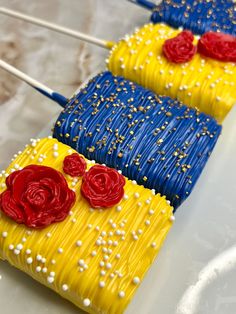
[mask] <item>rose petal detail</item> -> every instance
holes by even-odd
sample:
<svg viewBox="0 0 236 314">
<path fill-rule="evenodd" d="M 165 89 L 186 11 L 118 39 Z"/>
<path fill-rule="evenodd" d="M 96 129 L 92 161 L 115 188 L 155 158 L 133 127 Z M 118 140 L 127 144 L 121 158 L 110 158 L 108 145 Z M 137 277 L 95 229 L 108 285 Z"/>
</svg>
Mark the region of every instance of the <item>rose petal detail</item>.
<svg viewBox="0 0 236 314">
<path fill-rule="evenodd" d="M 171 62 L 176 63 L 184 63 L 190 61 L 196 53 L 197 52 L 197 48 L 193 43 L 194 38 L 193 34 L 189 31 L 183 31 L 176 36 L 177 37 L 171 38 L 169 39 L 164 42 L 162 49 L 163 49 L 163 53 L 167 59 Z"/>
<path fill-rule="evenodd" d="M 43 228 L 55 222 L 63 221 L 68 216 L 69 212 L 75 201 L 75 192 L 69 189 L 67 182 L 62 174 L 56 170 L 50 167 L 35 165 L 30 165 L 9 175 L 6 180 L 7 189 L 0 195 L 0 209 L 11 219 L 20 224 L 24 224 L 28 227 L 33 228 Z"/>
<path fill-rule="evenodd" d="M 236 37 L 226 34 L 214 32 L 206 32 L 200 39 L 198 43 L 198 52 L 203 55 L 220 61 L 227 62 L 236 62 Z"/>
<path fill-rule="evenodd" d="M 84 175 L 81 190 L 82 195 L 85 197 L 93 208 L 106 208 L 111 207 L 120 202 L 124 194 L 125 178 L 114 169 L 99 165 L 94 165 L 96 166 L 91 167 L 89 171 Z"/>
<path fill-rule="evenodd" d="M 85 160 L 79 154 L 75 153 L 73 153 L 73 154 L 66 156 L 63 162 L 63 171 L 73 177 L 82 176 L 84 175 L 87 165 Z"/>
</svg>

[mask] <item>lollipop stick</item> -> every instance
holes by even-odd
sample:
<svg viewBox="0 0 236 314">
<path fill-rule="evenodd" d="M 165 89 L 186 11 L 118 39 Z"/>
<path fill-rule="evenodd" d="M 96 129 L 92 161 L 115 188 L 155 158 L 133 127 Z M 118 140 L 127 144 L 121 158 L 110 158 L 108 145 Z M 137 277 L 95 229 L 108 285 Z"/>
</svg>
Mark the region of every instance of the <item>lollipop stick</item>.
<svg viewBox="0 0 236 314">
<path fill-rule="evenodd" d="M 159 3 L 156 4 L 150 1 L 146 0 L 127 0 L 129 1 L 145 8 L 145 9 L 152 10 L 161 2 L 159 1 L 155 1 Z"/>
<path fill-rule="evenodd" d="M 62 95 L 54 91 L 43 84 L 37 81 L 19 70 L 4 61 L 0 59 L 0 67 L 16 77 L 22 80 L 38 91 L 45 96 L 58 103 L 60 106 L 65 107 L 68 102 L 68 99 Z"/>
<path fill-rule="evenodd" d="M 109 49 L 113 46 L 112 42 L 97 38 L 65 27 L 37 18 L 12 10 L 2 7 L 0 7 L 0 13 L 31 23 L 36 25 L 41 26 L 60 33 L 65 34 L 78 39 L 91 43 L 104 48 Z"/>
</svg>

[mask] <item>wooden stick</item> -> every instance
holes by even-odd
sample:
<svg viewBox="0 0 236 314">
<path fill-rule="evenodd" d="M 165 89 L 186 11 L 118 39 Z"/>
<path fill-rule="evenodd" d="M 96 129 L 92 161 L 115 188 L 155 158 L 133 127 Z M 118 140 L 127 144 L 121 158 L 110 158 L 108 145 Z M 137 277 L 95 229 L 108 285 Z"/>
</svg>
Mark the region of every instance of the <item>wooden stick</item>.
<svg viewBox="0 0 236 314">
<path fill-rule="evenodd" d="M 54 91 L 48 87 L 36 80 L 27 75 L 9 64 L 4 61 L 0 59 L 0 67 L 16 77 L 22 80 L 38 91 L 45 96 L 58 103 L 60 106 L 65 107 L 68 102 L 68 99 L 62 95 Z"/>
<path fill-rule="evenodd" d="M 94 44 L 103 48 L 109 49 L 114 45 L 112 42 L 97 38 L 65 27 L 37 18 L 12 10 L 2 7 L 0 7 L 0 13 L 19 19 L 28 22 L 41 26 L 60 33 L 65 34 L 78 39 Z"/>
</svg>

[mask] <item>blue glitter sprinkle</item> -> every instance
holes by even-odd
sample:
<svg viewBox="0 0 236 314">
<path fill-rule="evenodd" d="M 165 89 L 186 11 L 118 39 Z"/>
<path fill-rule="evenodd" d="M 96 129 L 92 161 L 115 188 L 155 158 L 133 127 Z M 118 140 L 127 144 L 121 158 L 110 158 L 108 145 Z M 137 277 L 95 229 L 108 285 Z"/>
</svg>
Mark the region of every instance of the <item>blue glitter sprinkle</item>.
<svg viewBox="0 0 236 314">
<path fill-rule="evenodd" d="M 184 29 L 188 29 L 197 34 L 203 34 L 209 31 L 218 31 L 236 36 L 236 5 L 233 0 L 198 0 L 200 1 L 192 0 L 163 0 L 160 5 L 155 7 L 151 16 L 151 21 L 155 23 L 163 22 L 175 28 L 183 27 Z"/>
<path fill-rule="evenodd" d="M 179 101 L 166 97 L 161 97 L 138 85 L 121 77 L 114 76 L 109 72 L 105 72 L 98 75 L 89 82 L 87 86 L 71 99 L 66 107 L 59 116 L 55 124 L 53 136 L 62 142 L 72 147 L 89 159 L 108 166 L 121 170 L 124 175 L 133 180 L 166 196 L 175 209 L 187 198 L 201 173 L 216 143 L 221 131 L 221 127 L 212 117 L 182 105 Z"/>
</svg>

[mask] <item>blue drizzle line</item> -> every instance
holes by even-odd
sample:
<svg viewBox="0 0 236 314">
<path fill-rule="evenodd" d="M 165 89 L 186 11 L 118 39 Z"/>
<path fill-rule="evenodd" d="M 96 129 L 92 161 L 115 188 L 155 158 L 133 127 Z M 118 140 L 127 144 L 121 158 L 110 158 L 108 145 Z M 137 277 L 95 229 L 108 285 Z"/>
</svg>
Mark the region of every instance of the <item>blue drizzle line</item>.
<svg viewBox="0 0 236 314">
<path fill-rule="evenodd" d="M 139 5 L 149 10 L 153 10 L 156 6 L 153 2 L 146 0 L 129 0 L 129 1 Z"/>
<path fill-rule="evenodd" d="M 60 94 L 56 92 L 53 92 L 52 94 L 45 91 L 45 90 L 38 88 L 37 88 L 33 86 L 35 89 L 48 98 L 49 98 L 54 101 L 58 103 L 58 104 L 64 108 L 65 108 L 69 100 L 67 100 L 69 99 Z"/>
<path fill-rule="evenodd" d="M 198 0 L 200 1 L 192 0 L 176 0 L 172 1 L 168 0 L 163 0 L 161 4 L 155 7 L 151 16 L 151 21 L 154 23 L 164 22 L 171 26 L 175 28 L 183 27 L 185 29 L 190 29 L 193 33 L 202 35 L 206 32 L 211 31 L 218 31 L 236 36 L 236 4 L 231 0 Z"/>
<path fill-rule="evenodd" d="M 108 166 L 121 170 L 124 175 L 133 180 L 166 196 L 171 202 L 175 209 L 186 199 L 191 192 L 205 165 L 214 147 L 221 132 L 221 127 L 212 117 L 181 104 L 179 101 L 163 96 L 157 96 L 152 92 L 136 84 L 121 77 L 114 76 L 109 72 L 104 72 L 91 79 L 86 87 L 71 99 L 66 107 L 59 116 L 55 124 L 53 136 L 63 143 L 71 146 L 90 160 L 94 159 L 97 163 L 104 163 Z"/>
</svg>

